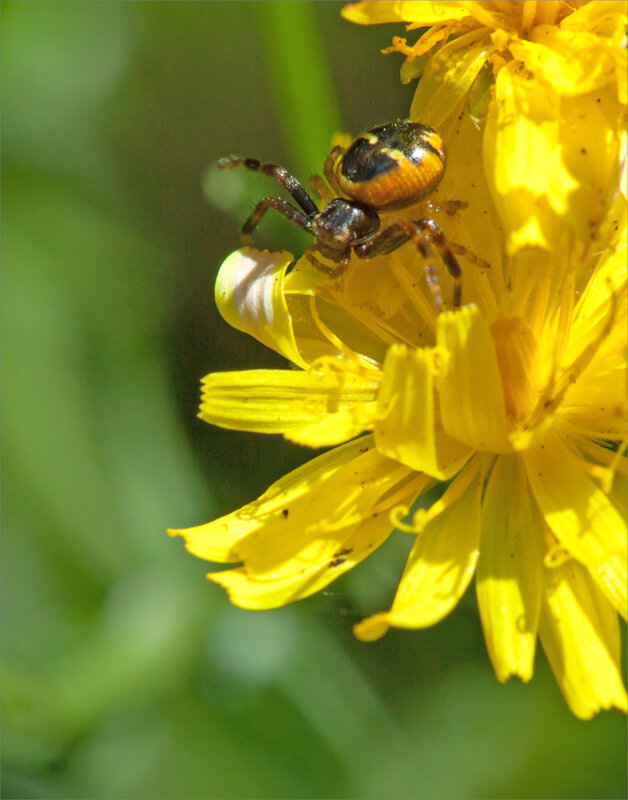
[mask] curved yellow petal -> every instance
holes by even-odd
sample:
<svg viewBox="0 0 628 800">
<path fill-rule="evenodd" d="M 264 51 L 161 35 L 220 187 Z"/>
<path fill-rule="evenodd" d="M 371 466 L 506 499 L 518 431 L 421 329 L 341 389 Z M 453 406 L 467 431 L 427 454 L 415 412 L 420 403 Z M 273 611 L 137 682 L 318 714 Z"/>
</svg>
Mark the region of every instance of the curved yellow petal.
<svg viewBox="0 0 628 800">
<path fill-rule="evenodd" d="M 389 511 L 401 504 L 409 504 L 432 482 L 428 476 L 419 476 L 371 449 L 372 437 L 364 437 L 316 459 L 275 484 L 259 500 L 228 516 L 198 528 L 177 532 L 185 537 L 187 548 L 197 556 L 219 561 L 242 561 L 242 567 L 237 570 L 210 574 L 209 578 L 229 588 L 233 602 L 247 608 L 266 608 L 292 601 L 318 590 L 372 552 L 393 529 Z"/>
<path fill-rule="evenodd" d="M 432 350 L 413 350 L 401 345 L 393 345 L 388 351 L 384 365 L 380 391 L 378 398 L 378 410 L 374 431 L 376 445 L 379 451 L 418 471 L 426 473 L 441 480 L 446 480 L 454 476 L 463 466 L 473 453 L 470 448 L 445 434 L 435 423 Z"/>
<path fill-rule="evenodd" d="M 453 240 L 470 248 L 473 253 L 490 264 L 490 270 L 481 270 L 475 265 L 466 266 L 463 256 L 461 263 L 463 274 L 463 299 L 470 298 L 480 307 L 486 317 L 493 318 L 496 312 L 496 303 L 503 293 L 504 278 L 502 270 L 503 236 L 489 190 L 480 155 L 482 151 L 483 130 L 479 130 L 469 114 L 464 114 L 461 119 L 456 118 L 456 123 L 447 141 L 447 170 L 438 190 L 444 198 L 453 198 L 468 203 L 467 207 L 458 213 L 443 220 L 444 229 Z"/>
<path fill-rule="evenodd" d="M 476 585 L 478 604 L 488 651 L 498 680 L 504 682 L 512 675 L 517 675 L 524 681 L 529 681 L 533 673 L 534 658 L 543 584 L 543 560 L 544 550 L 542 524 L 538 511 L 531 500 L 524 468 L 517 457 L 501 456 L 496 462 L 487 485 L 482 505 L 482 534 L 479 559 L 476 572 Z"/>
<path fill-rule="evenodd" d="M 590 2 L 582 4 L 577 10 L 563 19 L 560 26 L 563 31 L 576 32 L 593 32 L 603 39 L 607 45 L 614 44 L 615 64 L 614 75 L 617 86 L 617 98 L 625 107 L 626 103 L 627 67 L 627 55 L 624 43 L 626 34 L 627 18 L 626 4 L 617 0 L 608 0 L 604 2 Z"/>
<path fill-rule="evenodd" d="M 617 473 L 612 480 L 612 485 L 609 494 L 609 498 L 620 514 L 624 513 L 628 505 L 628 483 L 626 479 L 626 459 L 624 458 L 617 469 Z"/>
<path fill-rule="evenodd" d="M 227 589 L 231 601 L 237 606 L 251 610 L 259 610 L 278 607 L 306 597 L 319 591 L 370 555 L 388 538 L 393 528 L 388 515 L 374 510 L 369 518 L 336 531 L 333 539 L 320 541 L 317 547 L 302 551 L 278 572 L 251 572 L 244 567 L 208 574 L 209 579 Z M 401 489 L 396 499 L 405 504 L 411 504 L 419 492 L 424 490 L 426 483 L 411 482 Z"/>
<path fill-rule="evenodd" d="M 461 472 L 439 501 L 445 505 L 444 510 L 426 525 L 425 529 L 419 533 L 409 558 L 390 611 L 374 615 L 355 626 L 354 631 L 358 638 L 371 641 L 383 635 L 389 627 L 420 628 L 435 624 L 449 613 L 459 601 L 473 576 L 478 555 L 481 525 L 480 505 L 482 489 L 481 471 L 482 463 L 479 459 Z M 448 505 L 448 495 L 455 497 L 455 501 Z M 464 491 L 460 492 L 460 484 L 465 484 Z"/>
<path fill-rule="evenodd" d="M 439 396 L 443 428 L 448 435 L 477 450 L 503 454 L 511 450 L 508 440 L 508 429 L 504 396 L 495 349 L 487 321 L 475 306 L 467 306 L 458 311 L 442 313 L 438 320 L 437 343 L 443 362 L 439 367 L 436 384 Z"/>
<path fill-rule="evenodd" d="M 533 494 L 548 526 L 563 547 L 576 559 L 587 567 L 608 599 L 622 615 L 626 616 L 626 522 L 603 491 L 588 477 L 582 465 L 552 432 L 542 439 L 542 444 L 525 451 L 522 455 Z"/>
<path fill-rule="evenodd" d="M 568 213 L 568 196 L 579 186 L 561 160 L 559 113 L 559 97 L 552 89 L 516 72 L 516 62 L 510 62 L 497 74 L 494 101 L 489 109 L 484 140 L 484 163 L 489 184 L 505 230 L 507 251 L 511 256 L 523 247 L 533 246 L 555 251 L 559 242 L 558 216 Z"/>
<path fill-rule="evenodd" d="M 323 373 L 311 371 L 303 372 L 280 370 L 251 370 L 247 371 L 215 373 L 203 378 L 203 396 L 199 416 L 206 422 L 230 429 L 264 433 L 293 433 L 315 424 L 327 423 L 333 425 L 325 441 L 311 442 L 314 446 L 323 446 L 344 441 L 352 436 L 334 434 L 333 426 L 339 412 L 345 412 L 375 402 L 377 382 L 351 373 L 328 370 Z M 359 427 L 358 414 L 354 413 L 353 436 L 365 429 Z"/>
<path fill-rule="evenodd" d="M 491 29 L 498 29 L 503 28 L 512 24 L 512 19 L 513 11 L 517 12 L 519 3 L 498 3 L 482 0 L 472 0 L 464 3 L 465 7 L 470 15 L 481 25 Z M 507 13 L 503 13 L 505 8 Z M 510 15 L 511 19 L 507 19 Z"/>
<path fill-rule="evenodd" d="M 374 444 L 372 436 L 366 436 L 334 449 L 308 462 L 275 482 L 255 501 L 232 513 L 205 524 L 186 529 L 168 531 L 172 535 L 181 535 L 185 540 L 186 548 L 194 555 L 210 561 L 232 563 L 244 560 L 247 550 L 244 544 L 248 536 L 257 536 L 262 529 L 287 528 L 290 520 L 291 510 L 306 504 L 312 493 L 324 488 L 342 468 L 364 454 L 372 451 Z"/>
<path fill-rule="evenodd" d="M 562 96 L 576 96 L 585 94 L 616 82 L 615 68 L 616 62 L 614 49 L 619 46 L 588 31 L 575 32 L 559 29 L 551 25 L 540 25 L 533 30 L 531 40 L 517 39 L 510 42 L 509 49 L 513 56 L 524 64 L 527 69 L 539 80 L 545 81 Z"/>
<path fill-rule="evenodd" d="M 468 12 L 465 8 L 465 3 L 446 0 L 439 2 L 427 2 L 423 0 L 365 0 L 361 2 L 346 4 L 342 10 L 342 16 L 348 21 L 363 25 L 380 24 L 394 22 L 416 23 L 416 26 L 428 26 L 435 23 L 461 19 L 468 16 Z"/>
<path fill-rule="evenodd" d="M 581 369 L 570 369 L 573 374 L 558 412 L 557 421 L 565 432 L 572 435 L 587 436 L 591 439 L 621 442 L 626 438 L 627 399 L 627 381 L 626 322 L 627 314 L 626 277 L 626 246 L 624 229 L 622 242 L 611 249 L 611 254 L 603 259 L 596 273 L 587 285 L 576 308 L 568 342 L 563 355 L 563 363 L 569 372 L 569 364 L 582 364 Z"/>
<path fill-rule="evenodd" d="M 390 335 L 385 332 L 385 326 L 401 315 L 408 296 L 389 277 L 390 256 L 380 256 L 365 260 L 354 258 L 344 274 L 336 281 L 331 281 L 329 277 L 309 263 L 306 258 L 301 258 L 286 278 L 284 286 L 285 298 L 301 353 L 310 363 L 320 357 L 340 354 L 349 361 L 360 360 L 364 367 L 383 360 Z"/>
<path fill-rule="evenodd" d="M 617 100 L 625 109 L 628 99 L 628 54 L 625 48 L 621 48 L 616 55 L 617 64 L 616 67 L 616 73 L 618 77 L 617 82 Z"/>
<path fill-rule="evenodd" d="M 343 547 L 348 531 L 374 514 L 381 515 L 386 504 L 384 498 L 415 478 L 411 470 L 387 458 L 368 446 L 369 436 L 356 440 L 357 453 L 338 467 L 330 476 L 309 475 L 307 492 L 293 491 L 282 495 L 279 505 L 274 499 L 270 513 L 265 510 L 267 505 L 257 511 L 258 530 L 239 543 L 238 548 L 249 574 L 272 575 L 278 579 L 298 571 L 304 563 L 321 558 L 322 553 L 331 555 Z M 316 466 L 316 458 L 309 466 Z M 360 451 L 361 442 L 365 452 Z"/>
<path fill-rule="evenodd" d="M 627 704 L 620 663 L 620 639 L 617 614 L 593 582 L 583 566 L 572 560 L 548 570 L 549 585 L 545 594 L 539 629 L 542 644 L 558 683 L 572 712 L 581 719 L 588 719 L 601 710 L 616 707 L 625 712 Z"/>
<path fill-rule="evenodd" d="M 557 415 L 557 424 L 564 433 L 571 436 L 587 437 L 592 441 L 623 442 L 626 438 L 626 430 L 628 394 L 626 354 L 625 349 L 616 351 L 611 348 L 609 343 L 609 348 L 601 347 L 589 366 L 568 390 Z M 624 318 L 622 325 L 624 329 L 626 323 Z"/>
<path fill-rule="evenodd" d="M 572 362 L 593 342 L 597 339 L 607 326 L 610 316 L 614 314 L 616 318 L 614 329 L 610 335 L 615 345 L 625 350 L 625 330 L 624 319 L 626 315 L 627 253 L 626 230 L 626 201 L 622 197 L 621 204 L 616 203 L 613 216 L 618 229 L 617 241 L 609 242 L 597 268 L 586 285 L 575 308 L 569 337 L 563 358 L 564 363 L 568 364 Z"/>
<path fill-rule="evenodd" d="M 614 87 L 608 87 L 576 97 L 561 98 L 559 139 L 560 145 L 560 156 L 565 167 L 576 182 L 576 186 L 569 194 L 563 219 L 578 238 L 599 241 L 599 227 L 605 220 L 619 189 L 622 165 L 622 139 L 625 123 L 626 108 L 621 106 L 615 96 Z"/>
<path fill-rule="evenodd" d="M 621 0 L 596 0 L 596 2 L 582 2 L 574 12 L 564 17 L 559 25 L 562 30 L 575 31 L 594 31 L 600 36 L 610 38 L 621 44 L 626 32 L 627 9 L 626 3 Z"/>
<path fill-rule="evenodd" d="M 215 299 L 219 312 L 232 327 L 249 334 L 303 368 L 307 368 L 307 364 L 301 356 L 295 340 L 291 319 L 282 290 L 286 270 L 294 259 L 289 252 L 272 253 L 246 247 L 232 253 L 221 265 L 215 284 Z"/>
<path fill-rule="evenodd" d="M 370 403 L 361 403 L 334 413 L 329 414 L 308 425 L 285 433 L 285 438 L 299 445 L 316 448 L 333 446 L 346 441 L 368 430 L 372 430 L 376 413 L 376 402 Z"/>
<path fill-rule="evenodd" d="M 381 52 L 385 54 L 397 52 L 405 56 L 406 60 L 402 65 L 400 72 L 400 77 L 402 84 L 406 84 L 421 77 L 429 60 L 429 51 L 440 45 L 444 45 L 450 37 L 468 32 L 469 30 L 478 27 L 472 17 L 465 17 L 459 21 L 449 20 L 445 23 L 435 25 L 425 31 L 414 44 L 408 45 L 406 37 L 393 36 L 392 45 Z M 408 26 L 409 29 L 416 26 Z"/>
<path fill-rule="evenodd" d="M 468 92 L 493 48 L 484 30 L 475 30 L 458 37 L 445 45 L 432 55 L 426 65 L 411 106 L 410 118 L 440 129 L 449 117 L 458 110 L 460 103 Z"/>
</svg>

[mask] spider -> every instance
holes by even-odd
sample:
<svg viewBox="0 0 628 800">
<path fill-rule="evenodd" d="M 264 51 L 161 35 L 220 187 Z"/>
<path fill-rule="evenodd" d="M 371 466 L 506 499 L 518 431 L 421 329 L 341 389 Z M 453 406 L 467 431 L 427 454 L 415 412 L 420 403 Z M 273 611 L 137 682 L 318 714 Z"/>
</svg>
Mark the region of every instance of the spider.
<svg viewBox="0 0 628 800">
<path fill-rule="evenodd" d="M 306 248 L 304 255 L 319 269 L 334 279 L 347 270 L 353 252 L 362 260 L 392 252 L 408 241 L 413 241 L 425 262 L 426 279 L 438 308 L 442 306 L 434 246 L 453 279 L 453 307 L 461 304 L 461 270 L 454 252 L 484 266 L 489 266 L 461 245 L 449 243 L 437 223 L 429 217 L 396 221 L 381 229 L 380 213 L 407 207 L 423 201 L 423 209 L 432 212 L 442 209 L 451 214 L 467 205 L 459 201 L 445 201 L 437 205 L 424 199 L 436 189 L 444 174 L 446 159 L 443 137 L 435 130 L 418 122 L 401 120 L 376 127 L 360 135 L 347 149 L 335 146 L 324 163 L 324 175 L 330 190 L 320 176 L 312 176 L 311 185 L 326 203 L 320 210 L 295 177 L 281 166 L 232 155 L 217 160 L 220 169 L 243 167 L 272 176 L 284 186 L 301 209 L 280 198 L 266 197 L 260 201 L 242 227 L 243 240 L 250 245 L 252 232 L 271 208 L 283 215 L 287 220 L 314 236 L 317 241 Z M 332 267 L 321 263 L 314 254 L 318 253 L 338 266 Z"/>
</svg>

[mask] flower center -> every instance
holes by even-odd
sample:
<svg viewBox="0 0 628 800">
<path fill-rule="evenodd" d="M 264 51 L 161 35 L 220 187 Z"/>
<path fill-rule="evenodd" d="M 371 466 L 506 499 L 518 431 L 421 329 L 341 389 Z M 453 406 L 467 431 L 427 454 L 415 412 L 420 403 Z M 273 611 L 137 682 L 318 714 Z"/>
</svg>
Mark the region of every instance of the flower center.
<svg viewBox="0 0 628 800">
<path fill-rule="evenodd" d="M 519 423 L 533 411 L 541 393 L 541 384 L 538 367 L 538 344 L 536 338 L 526 323 L 520 316 L 499 318 L 490 328 L 496 352 L 502 383 L 507 413 L 513 422 Z"/>
</svg>

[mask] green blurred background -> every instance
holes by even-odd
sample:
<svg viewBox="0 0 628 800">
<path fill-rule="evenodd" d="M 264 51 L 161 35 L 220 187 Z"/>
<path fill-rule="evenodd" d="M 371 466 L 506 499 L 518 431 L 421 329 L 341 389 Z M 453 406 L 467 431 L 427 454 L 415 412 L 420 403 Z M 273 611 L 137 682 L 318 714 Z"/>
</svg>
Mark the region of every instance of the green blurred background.
<svg viewBox="0 0 628 800">
<path fill-rule="evenodd" d="M 221 431 L 197 420 L 198 380 L 210 370 L 282 366 L 281 359 L 222 323 L 213 306 L 212 283 L 223 256 L 239 245 L 238 226 L 258 198 L 275 190 L 263 176 L 207 169 L 217 157 L 233 152 L 281 162 L 303 178 L 320 168 L 333 131 L 354 131 L 406 114 L 413 89 L 398 84 L 399 59 L 378 53 L 398 31 L 389 26 L 361 30 L 339 19 L 340 3 L 143 2 L 2 2 L 2 171 L 3 479 L 2 604 L 3 796 L 18 798 L 425 798 L 624 797 L 626 732 L 623 716 L 612 711 L 584 724 L 571 717 L 541 653 L 532 684 L 497 684 L 485 653 L 472 591 L 448 620 L 425 632 L 394 632 L 371 646 L 354 641 L 351 628 L 364 614 L 388 607 L 410 543 L 403 533 L 323 595 L 274 612 L 246 612 L 231 607 L 221 589 L 203 580 L 208 567 L 164 534 L 167 527 L 196 524 L 231 510 L 261 493 L 269 483 L 311 455 L 276 438 Z M 303 243 L 282 220 L 268 219 L 258 241 L 296 249 Z"/>
</svg>

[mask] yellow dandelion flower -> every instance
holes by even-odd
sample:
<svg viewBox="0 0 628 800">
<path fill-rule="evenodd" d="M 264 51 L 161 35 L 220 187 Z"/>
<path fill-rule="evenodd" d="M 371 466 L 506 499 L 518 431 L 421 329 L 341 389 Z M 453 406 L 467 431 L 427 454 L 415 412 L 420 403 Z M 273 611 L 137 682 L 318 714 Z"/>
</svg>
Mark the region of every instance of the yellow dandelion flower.
<svg viewBox="0 0 628 800">
<path fill-rule="evenodd" d="M 234 604 L 250 609 L 273 608 L 315 593 L 372 553 L 397 528 L 417 536 L 391 609 L 355 626 L 358 637 L 372 641 L 392 626 L 418 628 L 436 623 L 454 608 L 475 574 L 478 603 L 489 652 L 498 678 L 531 678 L 537 632 L 572 711 L 583 718 L 612 705 L 625 709 L 626 697 L 620 674 L 618 612 L 626 614 L 625 482 L 626 458 L 619 453 L 625 439 L 626 212 L 620 195 L 605 226 L 603 248 L 573 253 L 566 260 L 580 256 L 578 267 L 558 279 L 551 273 L 509 291 L 504 265 L 465 283 L 469 305 L 438 315 L 411 248 L 357 265 L 335 283 L 301 262 L 289 272 L 292 256 L 245 249 L 232 254 L 221 268 L 215 292 L 220 310 L 232 325 L 254 335 L 301 367 L 300 371 L 256 370 L 207 376 L 200 417 L 223 427 L 283 435 L 308 447 L 339 445 L 276 482 L 260 499 L 221 519 L 180 532 L 193 555 L 239 566 L 207 576 L 227 589 Z M 407 516 L 415 499 L 437 482 L 452 481 L 432 508 Z"/>
<path fill-rule="evenodd" d="M 453 610 L 473 578 L 487 648 L 498 679 L 531 679 L 538 636 L 571 710 L 582 719 L 613 706 L 626 711 L 626 692 L 621 675 L 618 613 L 626 617 L 626 196 L 619 189 L 625 112 L 617 93 L 616 61 L 584 94 L 555 96 L 536 74 L 502 49 L 486 53 L 472 77 L 457 62 L 474 60 L 460 50 L 440 77 L 448 112 L 425 108 L 420 120 L 444 130 L 448 151 L 448 169 L 433 199 L 461 201 L 466 207 L 451 214 L 445 201 L 435 216 L 446 237 L 477 255 L 475 261 L 463 258 L 462 307 L 454 308 L 452 276 L 440 270 L 443 309 L 437 309 L 414 244 L 366 261 L 355 260 L 336 281 L 288 253 L 267 253 L 244 247 L 223 263 L 216 284 L 216 302 L 226 321 L 284 355 L 298 369 L 215 373 L 205 377 L 200 416 L 210 423 L 233 429 L 279 434 L 303 446 L 332 448 L 273 484 L 259 499 L 225 517 L 175 534 L 183 535 L 188 551 L 201 558 L 235 566 L 209 575 L 242 608 L 259 610 L 280 606 L 314 594 L 368 556 L 397 529 L 415 539 L 392 606 L 355 625 L 357 637 L 374 641 L 391 627 L 420 628 L 436 623 Z M 492 40 L 480 11 L 515 15 L 510 3 L 392 3 L 359 3 L 349 10 L 383 17 L 414 6 L 436 15 L 446 9 L 457 43 L 472 33 Z M 484 62 L 496 73 L 483 121 L 467 105 Z M 445 491 L 428 509 L 413 510 L 415 500 L 440 483 Z M 540 27 L 538 4 L 519 4 L 533 7 L 519 33 Z M 567 20 L 564 3 L 545 3 L 559 9 L 542 24 L 554 26 Z M 508 27 L 511 44 L 525 42 Z"/>
</svg>

